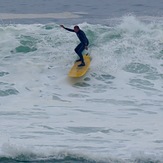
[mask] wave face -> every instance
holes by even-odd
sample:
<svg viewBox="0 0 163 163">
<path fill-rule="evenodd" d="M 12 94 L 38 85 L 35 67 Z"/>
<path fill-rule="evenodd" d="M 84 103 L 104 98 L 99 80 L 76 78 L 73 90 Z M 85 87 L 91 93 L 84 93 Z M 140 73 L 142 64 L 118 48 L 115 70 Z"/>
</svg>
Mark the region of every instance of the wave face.
<svg viewBox="0 0 163 163">
<path fill-rule="evenodd" d="M 116 158 L 109 156 L 102 157 L 102 156 L 98 154 L 98 155 L 87 154 L 82 152 L 79 153 L 70 151 L 60 151 L 56 152 L 47 150 L 45 151 L 38 152 L 38 150 L 34 151 L 33 149 L 27 148 L 20 146 L 19 147 L 14 145 L 4 144 L 3 147 L 3 151 L 7 151 L 7 155 L 2 155 L 0 158 L 0 162 L 9 163 L 15 163 L 19 162 L 24 163 L 24 162 L 39 163 L 70 163 L 68 162 L 75 163 L 150 163 L 161 163 L 161 156 L 160 158 L 156 158 L 154 155 L 150 155 L 140 154 L 136 156 L 132 156 L 134 157 L 131 159 L 124 159 Z"/>
<path fill-rule="evenodd" d="M 163 162 L 162 156 L 163 150 L 163 140 L 162 136 L 163 130 L 162 123 L 163 101 L 163 87 L 162 83 L 163 77 L 163 23 L 160 17 L 153 22 L 153 18 L 148 17 L 148 21 L 144 18 L 137 18 L 133 16 L 126 16 L 115 20 L 115 24 L 110 26 L 95 24 L 82 23 L 78 25 L 84 30 L 90 41 L 89 53 L 92 58 L 90 69 L 86 75 L 79 79 L 74 79 L 68 78 L 67 74 L 77 57 L 74 51 L 75 46 L 79 43 L 75 33 L 70 33 L 60 28 L 58 24 L 39 24 L 25 25 L 21 24 L 0 26 L 0 120 L 1 127 L 0 156 L 0 162 L 70 162 L 74 163 L 78 162 L 97 163 L 121 163 L 125 162 L 136 163 L 158 163 Z M 114 20 L 106 20 L 108 24 Z"/>
</svg>

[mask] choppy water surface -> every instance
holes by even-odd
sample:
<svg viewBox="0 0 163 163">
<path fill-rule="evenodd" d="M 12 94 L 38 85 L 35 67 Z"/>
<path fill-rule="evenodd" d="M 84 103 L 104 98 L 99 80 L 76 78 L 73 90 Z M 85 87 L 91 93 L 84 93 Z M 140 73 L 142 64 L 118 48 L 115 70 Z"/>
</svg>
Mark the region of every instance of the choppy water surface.
<svg viewBox="0 0 163 163">
<path fill-rule="evenodd" d="M 83 22 L 78 25 L 85 31 L 90 41 L 89 52 L 92 58 L 90 69 L 86 75 L 79 79 L 72 79 L 67 76 L 68 72 L 76 58 L 75 52 L 73 51 L 78 41 L 75 35 L 60 28 L 58 22 L 48 23 L 8 24 L 2 23 L 0 26 L 0 134 L 0 162 L 67 162 L 77 163 L 81 162 L 96 163 L 106 163 L 115 162 L 122 163 L 126 162 L 135 163 L 158 163 L 163 162 L 163 136 L 162 138 L 163 128 L 162 121 L 163 115 L 163 22 L 161 17 L 137 16 L 130 15 L 122 17 L 103 19 L 101 23 L 95 23 L 95 17 L 92 22 Z M 87 18 L 80 14 L 72 13 L 71 18 L 65 20 L 78 21 L 73 16 L 79 16 L 80 21 Z M 33 15 L 25 15 L 30 16 L 30 21 L 34 21 Z M 17 11 L 18 17 L 25 16 Z M 143 7 L 137 4 L 134 8 Z M 73 25 L 66 25 L 73 28 Z M 13 19 L 17 22 L 17 17 Z M 56 17 L 55 13 L 52 17 Z"/>
</svg>

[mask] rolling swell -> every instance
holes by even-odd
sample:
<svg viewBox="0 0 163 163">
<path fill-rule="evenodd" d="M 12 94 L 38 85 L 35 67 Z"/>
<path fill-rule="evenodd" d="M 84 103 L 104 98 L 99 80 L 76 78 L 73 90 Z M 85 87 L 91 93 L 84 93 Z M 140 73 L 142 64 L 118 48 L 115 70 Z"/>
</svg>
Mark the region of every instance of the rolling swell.
<svg viewBox="0 0 163 163">
<path fill-rule="evenodd" d="M 93 59 L 92 61 L 93 65 L 94 71 L 99 72 L 107 73 L 109 71 L 112 73 L 121 69 L 128 72 L 137 73 L 143 73 L 140 71 L 148 71 L 145 69 L 154 69 L 157 71 L 153 71 L 151 75 L 158 74 L 157 69 L 161 67 L 162 53 L 162 44 L 163 40 L 158 33 L 162 32 L 161 25 L 155 26 L 155 24 L 148 24 L 141 22 L 133 16 L 127 16 L 120 20 L 119 19 L 119 24 L 113 27 L 110 27 L 102 25 L 93 25 L 85 23 L 80 24 L 81 28 L 85 31 L 90 41 L 90 53 Z M 77 57 L 74 54 L 73 49 L 77 43 L 76 37 L 64 31 L 55 24 L 51 24 L 47 25 L 18 25 L 15 27 L 11 25 L 6 27 L 1 26 L 1 31 L 4 31 L 4 34 L 0 33 L 1 37 L 6 39 L 2 42 L 6 49 L 8 43 L 10 45 L 10 49 L 8 55 L 15 54 L 36 54 L 41 56 L 45 56 L 51 60 L 51 59 L 55 58 L 56 65 L 62 57 L 62 60 L 67 60 L 67 63 L 61 62 L 62 65 L 66 64 L 71 61 L 71 58 Z M 6 54 L 7 49 L 6 50 L 3 55 L 7 55 Z M 155 65 L 156 61 L 159 64 Z M 11 41 L 16 43 L 10 43 Z"/>
<path fill-rule="evenodd" d="M 14 158 L 10 157 L 0 157 L 0 162 L 7 163 L 159 163 L 163 162 L 158 159 L 154 158 L 142 157 L 138 157 L 134 159 L 120 159 L 108 158 L 102 159 L 92 158 L 92 159 L 86 156 L 69 154 L 60 154 L 57 156 L 42 157 L 34 156 L 30 156 L 21 155 Z"/>
</svg>

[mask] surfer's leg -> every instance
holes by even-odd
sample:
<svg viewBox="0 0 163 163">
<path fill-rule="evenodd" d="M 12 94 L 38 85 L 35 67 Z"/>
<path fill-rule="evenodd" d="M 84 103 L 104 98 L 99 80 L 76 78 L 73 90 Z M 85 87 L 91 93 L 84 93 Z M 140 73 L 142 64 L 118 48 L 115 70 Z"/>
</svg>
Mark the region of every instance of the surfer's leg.
<svg viewBox="0 0 163 163">
<path fill-rule="evenodd" d="M 80 59 L 76 61 L 81 61 L 85 66 L 84 59 L 82 53 L 85 47 L 84 46 L 81 42 L 75 49 L 75 51 L 78 55 L 80 58 Z"/>
</svg>

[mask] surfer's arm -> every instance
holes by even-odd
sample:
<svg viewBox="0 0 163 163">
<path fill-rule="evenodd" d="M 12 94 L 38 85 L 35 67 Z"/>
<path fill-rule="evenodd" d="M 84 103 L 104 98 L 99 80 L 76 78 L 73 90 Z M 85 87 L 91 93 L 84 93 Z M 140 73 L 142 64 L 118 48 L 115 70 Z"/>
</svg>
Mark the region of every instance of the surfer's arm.
<svg viewBox="0 0 163 163">
<path fill-rule="evenodd" d="M 76 32 L 72 29 L 70 29 L 63 26 L 65 25 L 59 25 L 66 30 L 72 32 Z"/>
<path fill-rule="evenodd" d="M 72 29 L 70 29 L 65 27 L 64 29 L 71 32 L 76 32 Z"/>
</svg>

